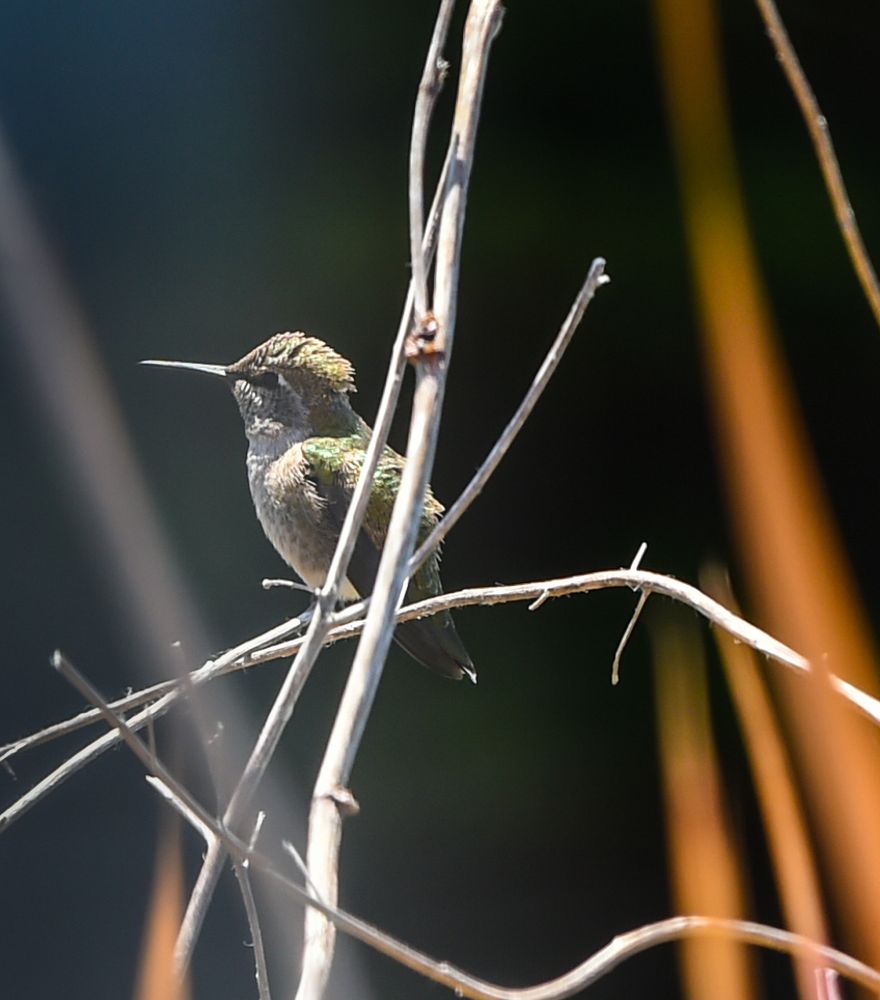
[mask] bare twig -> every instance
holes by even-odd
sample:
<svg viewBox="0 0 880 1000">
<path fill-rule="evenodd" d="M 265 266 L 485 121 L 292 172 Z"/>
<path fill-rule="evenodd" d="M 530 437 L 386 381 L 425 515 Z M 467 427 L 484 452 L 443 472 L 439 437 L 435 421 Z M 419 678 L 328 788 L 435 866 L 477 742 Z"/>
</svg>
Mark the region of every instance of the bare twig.
<svg viewBox="0 0 880 1000">
<path fill-rule="evenodd" d="M 250 801 L 277 747 L 303 685 L 307 679 L 332 625 L 332 612 L 337 602 L 340 583 L 344 579 L 366 508 L 370 486 L 389 431 L 405 367 L 403 346 L 409 327 L 413 296 L 412 280 L 403 311 L 373 432 L 359 477 L 324 584 L 317 597 L 308 631 L 267 718 L 243 773 L 230 799 L 224 819 L 227 826 L 234 829 L 243 819 Z M 181 973 L 187 968 L 224 863 L 225 851 L 221 843 L 216 843 L 207 853 L 189 901 L 177 945 L 177 960 Z M 448 155 L 435 195 L 421 252 L 427 257 L 432 255 L 442 190 L 446 182 L 452 155 Z"/>
<path fill-rule="evenodd" d="M 798 104 L 814 147 L 837 221 L 851 260 L 876 321 L 880 326 L 880 286 L 858 226 L 843 179 L 833 145 L 828 124 L 808 81 L 773 0 L 755 0 L 760 12 L 782 68 Z"/>
<path fill-rule="evenodd" d="M 255 975 L 258 991 L 259 1000 L 271 1000 L 267 964 L 261 926 L 254 893 L 249 874 L 249 861 L 235 859 L 234 869 L 239 885 L 251 935 L 251 940 L 254 953 Z M 248 846 L 250 851 L 254 851 L 266 813 L 262 811 L 258 814 Z"/>
<path fill-rule="evenodd" d="M 184 693 L 189 685 L 196 687 L 230 671 L 235 663 L 261 646 L 290 634 L 301 626 L 303 618 L 294 618 L 256 637 L 238 645 L 190 674 L 185 684 L 179 680 L 156 685 L 111 705 L 112 710 L 117 712 L 138 702 L 154 697 L 157 692 L 164 691 L 159 698 L 128 721 L 130 728 L 136 731 L 167 712 Z M 0 814 L 0 832 L 17 820 L 48 793 L 88 763 L 119 742 L 119 734 L 111 730 L 78 751 Z M 58 735 L 61 728 L 66 732 L 104 716 L 101 711 L 85 713 L 26 739 L 17 741 L 5 749 L 7 757 L 26 745 L 32 746 Z"/>
<path fill-rule="evenodd" d="M 167 786 L 159 779 L 147 779 L 183 817 L 200 831 L 207 825 L 210 835 L 222 839 L 231 855 L 259 870 L 295 899 L 318 910 L 339 929 L 423 976 L 452 989 L 459 995 L 484 1000 L 558 1000 L 579 993 L 634 956 L 662 944 L 693 937 L 721 937 L 811 959 L 876 992 L 880 986 L 880 972 L 844 953 L 798 934 L 753 922 L 698 916 L 678 916 L 647 925 L 615 937 L 611 942 L 564 975 L 532 987 L 508 988 L 478 979 L 444 961 L 438 961 L 394 938 L 370 924 L 331 906 L 278 872 L 269 860 L 251 850 L 213 820 L 178 787 Z"/>
<path fill-rule="evenodd" d="M 741 642 L 783 665 L 800 672 L 809 671 L 809 663 L 802 655 L 712 599 L 693 586 L 669 576 L 647 571 L 617 569 L 529 583 L 468 589 L 442 595 L 402 608 L 395 618 L 400 623 L 461 607 L 532 601 L 608 589 L 627 588 L 659 594 L 691 608 Z M 49 793 L 84 766 L 118 743 L 120 734 L 112 730 L 84 747 L 43 779 L 0 814 L 0 832 L 17 820 Z M 275 646 L 264 646 L 267 633 L 239 646 L 237 650 L 260 647 L 237 660 L 230 658 L 236 649 L 193 672 L 190 676 L 195 686 L 231 671 L 244 669 L 294 655 L 303 643 L 303 638 Z M 876 725 L 880 725 L 880 701 L 845 680 L 832 676 L 833 688 Z M 134 732 L 167 712 L 180 695 L 179 685 L 127 721 Z M 359 609 L 350 608 L 334 616 L 335 625 L 328 634 L 327 642 L 335 642 L 356 637 L 363 630 L 364 620 L 349 620 Z M 120 703 L 112 703 L 114 711 L 121 711 Z M 143 692 L 130 696 L 138 699 Z"/>
<path fill-rule="evenodd" d="M 440 218 L 431 338 L 422 340 L 426 330 L 416 329 L 415 346 L 407 351 L 416 364 L 417 378 L 405 465 L 387 533 L 364 629 L 316 782 L 310 811 L 307 868 L 321 897 L 335 904 L 338 886 L 338 858 L 343 814 L 350 798 L 346 786 L 374 698 L 395 625 L 395 613 L 403 592 L 434 456 L 449 359 L 452 351 L 464 216 L 489 49 L 497 28 L 501 7 L 495 0 L 472 0 L 465 27 L 460 78 L 450 143 L 453 152 Z M 298 1000 L 318 1000 L 323 995 L 333 958 L 334 927 L 314 908 L 306 913 L 305 946 Z M 450 6 L 442 4 L 434 37 L 442 40 Z M 414 125 L 413 147 L 420 145 L 419 132 L 427 122 Z M 420 203 L 420 174 L 410 199 Z M 430 102 L 419 102 L 418 111 L 430 112 Z"/>
<path fill-rule="evenodd" d="M 650 596 L 648 592 L 641 592 L 634 611 L 618 645 L 613 658 L 611 680 L 612 685 L 616 686 L 619 681 L 619 668 L 623 652 Z M 630 566 L 631 571 L 637 569 L 641 563 L 647 548 L 647 542 L 642 542 Z"/>
<path fill-rule="evenodd" d="M 434 528 L 410 560 L 410 573 L 414 572 L 441 543 L 479 494 L 498 466 L 527 420 L 552 377 L 597 290 L 611 280 L 604 272 L 605 260 L 597 257 L 592 263 L 585 281 L 555 339 L 523 400 L 486 458 L 463 492 Z"/>
<path fill-rule="evenodd" d="M 301 615 L 288 620 L 206 662 L 203 666 L 188 674 L 190 684 L 197 686 L 233 670 L 241 669 L 242 659 L 255 650 L 279 641 L 302 628 L 312 615 L 307 611 Z M 69 734 L 104 718 L 98 709 L 89 709 L 71 718 L 0 747 L 0 764 L 23 751 Z M 127 711 L 166 695 L 173 696 L 164 705 L 164 710 L 148 717 L 153 718 L 163 714 L 183 692 L 180 678 L 152 685 L 109 703 L 109 707 L 118 712 Z"/>
<path fill-rule="evenodd" d="M 565 975 L 534 987 L 510 989 L 480 980 L 444 962 L 439 962 L 400 942 L 371 925 L 333 907 L 279 873 L 272 863 L 223 827 L 184 788 L 87 681 L 57 652 L 52 663 L 100 711 L 153 776 L 147 780 L 192 824 L 206 840 L 219 839 L 237 863 L 257 868 L 299 901 L 317 909 L 342 930 L 415 971 L 466 996 L 486 1000 L 558 1000 L 581 991 L 630 957 L 657 945 L 690 936 L 719 936 L 812 958 L 876 992 L 880 986 L 880 972 L 843 953 L 799 935 L 757 923 L 695 916 L 675 917 L 623 934 Z"/>
<path fill-rule="evenodd" d="M 157 757 L 154 748 L 145 745 L 121 719 L 97 690 L 60 652 L 56 651 L 52 658 L 52 665 L 111 724 L 157 782 L 166 788 L 173 788 L 179 799 L 188 799 L 187 793 Z M 256 904 L 247 871 L 247 859 L 236 861 L 235 869 L 253 942 L 256 972 L 260 1000 L 271 1000 L 268 985 L 268 974 Z M 194 808 L 195 804 L 192 800 L 189 810 L 189 819 L 205 839 L 210 851 L 219 841 L 211 821 L 207 819 L 203 810 Z M 265 816 L 262 812 L 257 820 L 248 846 L 252 852 Z"/>
<path fill-rule="evenodd" d="M 425 155 L 430 122 L 447 67 L 442 54 L 456 0 L 441 0 L 418 91 L 414 113 L 410 150 L 409 185 L 409 216 L 414 320 L 417 326 L 424 322 L 427 311 L 428 294 L 427 285 L 428 267 L 423 246 L 424 214 L 424 173 Z"/>
</svg>

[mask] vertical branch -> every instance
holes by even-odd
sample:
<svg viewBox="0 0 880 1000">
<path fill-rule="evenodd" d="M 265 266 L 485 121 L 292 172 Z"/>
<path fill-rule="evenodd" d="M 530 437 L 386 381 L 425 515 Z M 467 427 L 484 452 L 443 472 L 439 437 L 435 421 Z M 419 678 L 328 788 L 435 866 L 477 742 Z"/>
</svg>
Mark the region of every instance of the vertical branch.
<svg viewBox="0 0 880 1000">
<path fill-rule="evenodd" d="M 440 6 L 419 87 L 414 113 L 410 150 L 409 177 L 409 216 L 412 280 L 415 320 L 417 326 L 423 322 L 427 311 L 428 292 L 427 287 L 428 264 L 423 247 L 424 213 L 424 161 L 430 122 L 447 67 L 441 56 L 456 0 L 441 0 Z"/>
<path fill-rule="evenodd" d="M 411 281 L 400 322 L 373 433 L 324 585 L 319 594 L 308 631 L 269 713 L 243 773 L 231 797 L 224 816 L 224 825 L 233 830 L 245 817 L 251 800 L 274 753 L 293 711 L 296 702 L 334 622 L 331 612 L 336 603 L 340 581 L 344 578 L 364 515 L 374 474 L 388 435 L 402 382 L 405 363 L 403 345 L 410 323 L 414 293 Z M 208 849 L 190 899 L 178 938 L 176 955 L 180 972 L 184 971 L 189 964 L 227 854 L 223 841 L 214 841 Z M 433 200 L 427 230 L 423 236 L 421 256 L 426 262 L 433 257 L 441 197 L 445 188 L 451 158 L 448 154 Z"/>
<path fill-rule="evenodd" d="M 408 354 L 417 366 L 417 381 L 407 451 L 407 460 L 393 511 L 365 626 L 315 786 L 310 814 L 307 862 L 310 876 L 320 897 L 334 906 L 338 896 L 338 862 L 343 816 L 358 808 L 346 786 L 374 698 L 393 632 L 395 612 L 404 588 L 435 450 L 448 361 L 452 346 L 463 224 L 481 97 L 491 43 L 498 27 L 501 8 L 497 0 L 473 0 L 466 22 L 460 80 L 450 145 L 452 156 L 440 222 L 434 307 L 439 329 L 408 344 Z M 296 1000 L 319 1000 L 325 990 L 333 958 L 335 931 L 333 925 L 314 908 L 306 913 L 303 973 Z"/>
<path fill-rule="evenodd" d="M 443 360 L 444 372 L 450 356 L 456 316 L 458 286 L 464 218 L 489 49 L 500 25 L 503 8 L 498 0 L 472 0 L 465 27 L 460 78 L 452 131 L 453 157 L 439 229 L 433 311 L 439 327 L 433 349 Z"/>
</svg>

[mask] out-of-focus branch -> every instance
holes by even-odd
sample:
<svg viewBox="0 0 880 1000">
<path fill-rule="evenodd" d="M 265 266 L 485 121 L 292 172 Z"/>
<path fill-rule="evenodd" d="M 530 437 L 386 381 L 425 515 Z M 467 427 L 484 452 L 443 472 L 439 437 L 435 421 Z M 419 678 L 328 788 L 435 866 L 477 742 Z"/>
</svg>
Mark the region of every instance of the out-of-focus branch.
<svg viewBox="0 0 880 1000">
<path fill-rule="evenodd" d="M 877 323 L 880 327 L 880 285 L 861 235 L 836 156 L 827 120 L 822 112 L 781 19 L 774 0 L 755 0 L 780 63 L 798 104 L 815 150 L 839 228 L 843 237 L 852 263 Z"/>
</svg>

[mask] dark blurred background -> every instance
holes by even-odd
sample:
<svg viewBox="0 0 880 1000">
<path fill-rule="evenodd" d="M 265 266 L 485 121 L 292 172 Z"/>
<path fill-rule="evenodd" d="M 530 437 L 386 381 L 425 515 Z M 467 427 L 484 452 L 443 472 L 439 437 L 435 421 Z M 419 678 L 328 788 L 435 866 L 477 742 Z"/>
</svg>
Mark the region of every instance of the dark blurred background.
<svg viewBox="0 0 880 1000">
<path fill-rule="evenodd" d="M 156 3 L 7 0 L 0 7 L 0 119 L 47 238 L 82 307 L 169 540 L 217 650 L 270 627 L 303 602 L 260 589 L 260 578 L 285 572 L 254 518 L 243 469 L 245 445 L 234 404 L 213 384 L 136 367 L 143 357 L 229 362 L 279 329 L 304 329 L 329 341 L 357 366 L 360 412 L 373 419 L 407 281 L 406 165 L 413 100 L 436 10 L 434 3 L 306 4 L 271 0 Z M 656 65 L 650 4 L 511 3 L 492 55 L 468 212 L 458 326 L 433 487 L 449 503 L 466 483 L 520 399 L 595 255 L 606 256 L 611 277 L 514 450 L 445 546 L 445 588 L 546 578 L 629 564 L 642 539 L 649 545 L 644 565 L 693 581 L 707 557 L 732 558 L 704 390 L 676 186 Z M 363 813 L 345 827 L 341 903 L 411 943 L 491 980 L 524 985 L 561 973 L 618 933 L 670 913 L 646 620 L 627 649 L 621 686 L 609 686 L 611 659 L 634 602 L 626 591 L 549 602 L 533 615 L 523 605 L 459 611 L 456 617 L 480 673 L 478 687 L 444 683 L 393 650 L 352 780 Z M 724 2 L 721 9 L 736 142 L 756 244 L 806 421 L 866 604 L 877 607 L 875 515 L 880 499 L 874 456 L 880 340 L 841 244 L 805 131 L 752 4 Z M 126 751 L 116 751 L 79 775 L 0 837 L 4 893 L 0 931 L 2 995 L 120 997 L 131 994 L 148 898 L 160 807 Z M 48 667 L 49 652 L 59 646 L 109 695 L 161 678 L 133 654 L 125 622 L 31 390 L 4 335 L 2 376 L 5 662 L 0 708 L 0 744 L 77 711 L 80 701 Z M 828 118 L 867 245 L 880 255 L 880 146 L 876 131 L 878 6 L 848 2 L 785 4 L 782 14 Z M 346 644 L 323 657 L 283 746 L 285 782 L 308 795 L 354 646 Z M 255 996 L 247 932 L 230 878 L 198 951 L 195 996 Z M 720 681 L 713 677 L 716 713 L 736 824 L 750 850 L 754 917 L 777 918 L 748 774 Z M 626 996 L 649 983 L 653 996 L 677 996 L 674 952 L 666 947 L 631 961 L 593 989 L 598 997 Z M 342 942 L 380 997 L 439 997 L 440 991 L 358 945 Z M 255 719 L 268 702 L 284 668 L 279 664 L 224 682 Z M 44 772 L 61 752 L 57 746 L 15 760 L 16 779 L 0 772 L 5 805 Z M 785 962 L 767 960 L 785 992 Z M 445 94 L 437 123 L 448 123 L 452 93 Z M 200 845 L 187 841 L 192 872 Z"/>
</svg>

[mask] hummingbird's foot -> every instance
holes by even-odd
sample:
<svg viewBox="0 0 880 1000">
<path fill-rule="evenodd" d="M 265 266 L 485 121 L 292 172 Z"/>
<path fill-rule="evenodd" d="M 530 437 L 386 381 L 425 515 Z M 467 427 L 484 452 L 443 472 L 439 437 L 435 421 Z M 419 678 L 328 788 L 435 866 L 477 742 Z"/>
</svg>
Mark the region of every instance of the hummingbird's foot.
<svg viewBox="0 0 880 1000">
<path fill-rule="evenodd" d="M 282 578 L 267 578 L 262 580 L 262 587 L 266 590 L 277 588 L 286 588 L 306 593 L 311 597 L 311 602 L 307 608 L 300 617 L 307 622 L 313 615 L 319 599 L 319 591 L 301 582 Z"/>
<path fill-rule="evenodd" d="M 307 585 L 300 582 L 282 578 L 264 578 L 261 582 L 263 589 L 267 590 L 277 588 L 285 588 L 297 590 L 307 593 L 314 598 L 317 596 L 317 591 Z"/>
</svg>

